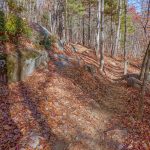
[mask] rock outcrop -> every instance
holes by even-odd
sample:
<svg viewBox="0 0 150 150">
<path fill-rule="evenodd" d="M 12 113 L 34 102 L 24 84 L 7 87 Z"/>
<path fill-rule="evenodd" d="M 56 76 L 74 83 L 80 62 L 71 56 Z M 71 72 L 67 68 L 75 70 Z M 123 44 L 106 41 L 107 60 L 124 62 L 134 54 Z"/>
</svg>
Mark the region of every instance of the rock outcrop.
<svg viewBox="0 0 150 150">
<path fill-rule="evenodd" d="M 47 64 L 49 58 L 48 57 L 48 53 L 45 51 L 44 50 L 40 52 L 38 51 L 30 51 L 26 50 L 28 51 L 23 51 L 20 59 L 16 52 L 13 54 L 7 56 L 7 72 L 8 82 L 16 82 L 20 80 L 18 79 L 24 80 L 34 72 L 35 70 L 36 69 L 42 65 L 42 64 L 45 65 Z M 21 73 L 21 77 L 18 77 L 18 71 L 20 67 Z M 17 64 L 20 62 L 17 60 L 20 60 L 21 64 Z"/>
</svg>

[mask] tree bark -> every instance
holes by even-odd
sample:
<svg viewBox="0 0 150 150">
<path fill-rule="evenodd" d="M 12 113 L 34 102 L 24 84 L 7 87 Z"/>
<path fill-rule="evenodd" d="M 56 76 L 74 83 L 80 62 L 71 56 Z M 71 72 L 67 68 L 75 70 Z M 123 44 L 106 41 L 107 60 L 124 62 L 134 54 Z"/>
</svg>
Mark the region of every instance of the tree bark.
<svg viewBox="0 0 150 150">
<path fill-rule="evenodd" d="M 101 34 L 100 39 L 100 71 L 103 71 L 104 67 L 104 0 L 101 0 L 101 30 L 100 34 L 101 32 L 100 36 Z"/>
<path fill-rule="evenodd" d="M 98 0 L 98 6 L 97 19 L 97 31 L 96 44 L 96 54 L 98 59 L 99 59 L 99 55 L 100 45 L 100 23 L 101 17 L 100 12 L 101 14 L 100 10 L 101 12 L 101 0 Z"/>
<path fill-rule="evenodd" d="M 141 94 L 141 98 L 139 102 L 139 110 L 138 114 L 139 112 L 138 116 L 140 120 L 144 117 L 143 116 L 144 108 L 143 110 L 144 104 L 144 99 L 146 87 L 148 77 L 149 73 L 150 63 L 150 45 L 149 47 L 150 44 L 148 44 L 148 58 L 146 64 L 146 66 L 144 76 L 142 88 Z"/>
<path fill-rule="evenodd" d="M 91 38 L 91 0 L 89 0 L 89 18 L 88 31 L 88 47 L 91 47 L 91 40 L 90 42 Z"/>
<path fill-rule="evenodd" d="M 115 57 L 116 53 L 117 49 L 118 51 L 119 43 L 120 34 L 121 20 L 121 8 L 122 0 L 118 0 L 118 16 L 119 14 L 118 20 L 117 33 L 115 44 L 114 49 L 112 55 L 112 57 Z"/>
<path fill-rule="evenodd" d="M 149 42 L 145 55 L 143 60 L 142 67 L 140 75 L 140 79 L 141 81 L 144 77 L 144 74 L 146 66 L 146 64 L 148 57 L 148 52 L 150 41 Z M 146 19 L 146 23 L 147 24 L 143 25 L 144 32 L 146 39 L 148 39 L 147 36 L 147 28 L 149 20 L 150 10 L 150 0 L 149 0 L 147 4 L 148 4 L 147 13 Z"/>
<path fill-rule="evenodd" d="M 68 41 L 68 0 L 65 0 L 65 39 L 67 43 Z"/>
<path fill-rule="evenodd" d="M 82 41 L 83 47 L 85 44 L 85 30 L 84 25 L 85 23 L 84 16 L 83 14 L 82 21 L 82 31 L 83 29 Z"/>
<path fill-rule="evenodd" d="M 126 19 L 127 11 L 127 2 L 128 1 L 124 0 L 124 16 L 125 14 L 124 21 L 124 31 L 125 29 L 124 34 L 124 75 L 128 74 L 127 73 L 128 65 L 127 52 L 126 45 L 126 41 L 127 27 Z"/>
<path fill-rule="evenodd" d="M 112 11 L 113 7 L 112 9 L 112 3 L 111 5 L 111 32 L 110 41 L 111 55 L 113 57 L 114 50 L 113 47 L 113 16 Z"/>
<path fill-rule="evenodd" d="M 59 16 L 58 14 L 59 18 L 59 35 L 60 39 L 63 39 L 63 18 L 62 11 L 59 11 Z"/>
<path fill-rule="evenodd" d="M 146 64 L 148 57 L 148 50 L 150 45 L 150 41 L 146 50 L 145 54 L 142 65 L 140 76 L 140 80 L 142 80 L 144 78 L 144 74 L 146 66 Z"/>
</svg>

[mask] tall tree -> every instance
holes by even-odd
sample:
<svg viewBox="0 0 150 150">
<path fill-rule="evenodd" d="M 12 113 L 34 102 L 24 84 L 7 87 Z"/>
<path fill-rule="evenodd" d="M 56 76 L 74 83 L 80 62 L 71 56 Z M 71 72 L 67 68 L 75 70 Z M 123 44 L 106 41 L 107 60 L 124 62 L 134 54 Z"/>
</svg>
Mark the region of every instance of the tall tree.
<svg viewBox="0 0 150 150">
<path fill-rule="evenodd" d="M 147 28 L 149 24 L 150 10 L 150 0 L 148 0 L 147 7 L 147 11 L 145 12 L 144 10 L 144 15 L 146 12 L 146 17 L 144 17 L 145 21 L 145 24 L 142 23 L 142 25 L 146 39 L 147 40 L 148 39 L 149 41 L 148 37 L 149 38 L 147 34 L 147 32 L 148 28 Z M 146 67 L 146 63 L 148 59 L 148 48 L 145 53 L 145 55 L 143 61 L 141 70 L 140 75 L 140 79 L 141 81 L 144 77 L 144 75 Z"/>
<path fill-rule="evenodd" d="M 82 28 L 83 32 L 81 33 L 83 33 L 82 38 L 82 43 L 84 47 L 85 43 L 85 19 L 83 14 L 82 19 Z"/>
<path fill-rule="evenodd" d="M 103 71 L 104 67 L 104 0 L 101 0 L 101 14 L 100 12 L 101 16 L 101 25 L 100 30 L 101 28 L 100 33 L 100 71 Z"/>
<path fill-rule="evenodd" d="M 150 40 L 147 48 L 147 55 L 148 59 L 147 57 L 146 68 L 145 69 L 143 82 L 141 94 L 141 98 L 139 102 L 139 114 L 138 115 L 139 119 L 142 119 L 143 115 L 143 111 L 144 99 L 146 87 L 148 77 L 150 68 Z"/>
<path fill-rule="evenodd" d="M 101 13 L 101 0 L 98 0 L 98 5 L 97 18 L 97 32 L 96 45 L 96 54 L 99 60 L 99 56 L 100 44 L 100 27 Z"/>
<path fill-rule="evenodd" d="M 68 43 L 68 0 L 65 0 L 65 39 Z"/>
<path fill-rule="evenodd" d="M 127 73 L 128 65 L 127 50 L 126 47 L 126 43 L 127 29 L 127 0 L 124 0 L 124 75 L 128 74 Z"/>
<path fill-rule="evenodd" d="M 119 43 L 120 34 L 121 20 L 121 12 L 122 0 L 118 0 L 118 21 L 117 32 L 115 44 L 114 49 L 112 55 L 114 57 L 116 53 L 117 49 L 118 51 Z"/>
<path fill-rule="evenodd" d="M 110 29 L 111 27 L 110 31 L 111 30 L 110 38 L 110 42 L 111 54 L 112 58 L 114 54 L 113 55 L 114 51 L 114 47 L 113 44 L 114 46 L 113 41 L 113 37 L 114 39 L 113 34 L 113 8 L 114 10 L 113 5 L 112 3 L 114 2 L 111 2 L 111 8 L 110 19 L 111 25 Z"/>
<path fill-rule="evenodd" d="M 89 17 L 88 15 L 89 19 L 89 20 L 88 23 L 89 21 L 88 26 L 88 45 L 90 48 L 91 42 L 90 44 L 91 38 L 91 0 L 89 0 L 88 4 L 89 6 L 89 11 L 88 9 L 89 13 Z"/>
</svg>

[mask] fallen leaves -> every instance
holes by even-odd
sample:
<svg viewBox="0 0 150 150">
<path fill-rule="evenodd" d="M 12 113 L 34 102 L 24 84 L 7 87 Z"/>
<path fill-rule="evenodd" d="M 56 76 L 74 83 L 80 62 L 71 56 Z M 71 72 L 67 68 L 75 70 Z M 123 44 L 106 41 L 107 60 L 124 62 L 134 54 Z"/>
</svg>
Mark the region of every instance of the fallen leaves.
<svg viewBox="0 0 150 150">
<path fill-rule="evenodd" d="M 118 143 L 115 147 L 122 149 L 124 148 L 134 150 L 149 150 L 150 144 L 150 120 L 149 116 L 150 112 L 149 98 L 147 95 L 144 110 L 145 114 L 142 122 L 138 121 L 136 118 L 138 102 L 139 98 L 138 95 L 138 91 L 127 87 L 122 83 L 113 83 L 101 76 L 97 77 L 84 70 L 86 69 L 82 66 L 75 65 L 58 70 L 53 61 L 49 61 L 49 71 L 42 69 L 40 69 L 34 73 L 34 75 L 24 82 L 8 85 L 10 86 L 1 86 L 0 105 L 0 123 L 2 127 L 0 127 L 0 149 L 7 149 L 24 147 L 27 150 L 31 150 L 37 147 L 40 149 L 49 150 L 55 148 L 57 143 L 61 147 L 68 146 L 69 150 L 78 149 L 89 149 L 94 150 L 102 148 L 108 150 L 110 149 L 112 144 Z M 95 63 L 93 54 L 90 59 L 87 54 L 86 59 Z M 117 67 L 121 63 L 116 62 L 110 63 Z M 107 137 L 103 138 L 103 132 L 107 131 Z M 112 62 L 108 59 L 107 63 Z"/>
<path fill-rule="evenodd" d="M 4 130 L 10 130 L 11 128 L 11 126 L 7 125 L 5 125 L 3 126 Z"/>
</svg>

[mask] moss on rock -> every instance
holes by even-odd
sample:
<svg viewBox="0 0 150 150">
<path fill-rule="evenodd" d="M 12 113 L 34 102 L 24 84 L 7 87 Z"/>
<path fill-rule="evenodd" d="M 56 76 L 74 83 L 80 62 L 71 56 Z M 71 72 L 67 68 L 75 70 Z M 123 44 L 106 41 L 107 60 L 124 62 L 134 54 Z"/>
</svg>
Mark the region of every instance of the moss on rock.
<svg viewBox="0 0 150 150">
<path fill-rule="evenodd" d="M 8 55 L 7 58 L 7 73 L 8 81 L 13 82 L 15 82 L 17 79 L 17 59 L 15 55 Z"/>
<path fill-rule="evenodd" d="M 21 53 L 23 62 L 24 60 L 33 59 L 37 57 L 38 57 L 39 53 L 38 51 L 32 51 L 26 50 L 22 50 Z"/>
</svg>

